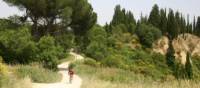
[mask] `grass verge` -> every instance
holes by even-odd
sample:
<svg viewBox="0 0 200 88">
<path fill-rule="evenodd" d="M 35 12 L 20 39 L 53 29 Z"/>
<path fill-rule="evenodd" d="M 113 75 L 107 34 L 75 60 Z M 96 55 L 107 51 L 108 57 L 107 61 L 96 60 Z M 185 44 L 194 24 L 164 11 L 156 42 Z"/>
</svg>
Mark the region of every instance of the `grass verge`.
<svg viewBox="0 0 200 88">
<path fill-rule="evenodd" d="M 33 82 L 40 83 L 51 83 L 60 81 L 62 76 L 60 76 L 62 75 L 58 73 L 47 69 L 45 69 L 39 66 L 31 66 L 25 65 L 27 66 L 20 65 L 22 66 L 17 66 L 16 68 L 15 75 L 16 73 L 17 77 L 22 78 L 29 77 L 31 78 Z"/>
<path fill-rule="evenodd" d="M 148 77 L 145 77 L 141 75 L 133 73 L 133 72 L 120 69 L 114 68 L 109 68 L 97 67 L 86 65 L 82 63 L 78 63 L 80 64 L 77 64 L 75 70 L 77 71 L 78 75 L 80 75 L 83 80 L 83 83 L 81 88 L 199 88 L 200 84 L 194 81 L 184 80 L 178 80 L 160 81 L 155 81 Z"/>
</svg>

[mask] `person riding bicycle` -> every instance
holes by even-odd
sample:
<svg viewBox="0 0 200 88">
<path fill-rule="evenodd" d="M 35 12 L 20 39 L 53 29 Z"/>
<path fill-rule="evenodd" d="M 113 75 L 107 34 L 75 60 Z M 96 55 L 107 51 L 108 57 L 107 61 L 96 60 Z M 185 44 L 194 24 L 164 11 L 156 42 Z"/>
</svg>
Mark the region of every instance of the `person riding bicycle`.
<svg viewBox="0 0 200 88">
<path fill-rule="evenodd" d="M 68 68 L 69 81 L 69 83 L 72 83 L 73 78 L 74 74 L 73 68 L 74 66 L 74 64 L 70 64 Z"/>
</svg>

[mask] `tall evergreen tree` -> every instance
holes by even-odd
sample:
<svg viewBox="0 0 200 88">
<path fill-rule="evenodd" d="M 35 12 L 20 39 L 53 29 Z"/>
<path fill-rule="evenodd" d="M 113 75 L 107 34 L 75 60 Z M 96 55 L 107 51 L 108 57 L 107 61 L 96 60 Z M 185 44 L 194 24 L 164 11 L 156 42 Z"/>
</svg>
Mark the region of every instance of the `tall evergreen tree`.
<svg viewBox="0 0 200 88">
<path fill-rule="evenodd" d="M 193 77 L 193 71 L 192 66 L 191 55 L 188 51 L 187 53 L 186 64 L 185 63 L 186 76 L 187 78 L 192 79 Z"/>
<path fill-rule="evenodd" d="M 148 17 L 147 16 L 143 16 L 143 14 L 141 12 L 140 19 L 140 23 L 143 24 L 148 24 Z"/>
<path fill-rule="evenodd" d="M 162 9 L 160 11 L 160 22 L 159 26 L 161 27 L 159 27 L 162 32 L 162 34 L 166 34 L 167 32 L 167 23 L 166 10 Z"/>
<path fill-rule="evenodd" d="M 151 13 L 150 11 L 150 15 L 148 21 L 148 22 L 154 26 L 159 28 L 160 18 L 159 12 L 159 8 L 157 4 L 156 3 L 153 7 Z"/>
<path fill-rule="evenodd" d="M 176 30 L 175 31 L 176 35 L 179 35 L 181 28 L 180 30 L 181 26 L 180 27 L 181 23 L 180 13 L 177 11 L 175 15 L 176 25 Z"/>
<path fill-rule="evenodd" d="M 170 36 L 169 40 L 169 44 L 168 42 L 169 47 L 167 51 L 166 58 L 167 64 L 173 72 L 175 69 L 175 55 L 174 57 L 175 51 L 172 44 L 172 39 Z"/>
<path fill-rule="evenodd" d="M 168 36 L 170 38 L 174 39 L 176 36 L 176 31 L 175 33 L 176 27 L 176 21 L 174 15 L 174 13 L 172 9 L 169 10 L 169 11 L 167 24 Z"/>
<path fill-rule="evenodd" d="M 191 26 L 193 26 L 192 33 L 195 34 L 196 28 L 196 19 L 194 15 L 193 21 L 193 25 Z"/>
<path fill-rule="evenodd" d="M 119 5 L 118 4 L 115 8 L 115 10 L 113 18 L 111 22 L 112 25 L 117 25 L 121 23 L 123 23 L 124 18 L 125 20 L 123 12 L 121 10 L 121 6 Z"/>
<path fill-rule="evenodd" d="M 200 36 L 200 16 L 198 16 L 196 26 L 196 35 L 199 36 Z"/>
</svg>

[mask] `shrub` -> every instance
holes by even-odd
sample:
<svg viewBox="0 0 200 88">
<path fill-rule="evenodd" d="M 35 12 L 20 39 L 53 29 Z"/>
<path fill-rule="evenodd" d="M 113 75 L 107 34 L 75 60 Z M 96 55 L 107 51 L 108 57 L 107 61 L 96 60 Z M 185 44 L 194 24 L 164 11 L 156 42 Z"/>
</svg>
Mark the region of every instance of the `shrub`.
<svg viewBox="0 0 200 88">
<path fill-rule="evenodd" d="M 105 30 L 106 29 L 104 29 L 99 26 L 96 26 L 94 27 L 90 30 L 88 34 L 89 44 L 86 49 L 86 55 L 95 59 L 98 61 L 99 61 L 107 56 L 107 40 L 106 36 L 107 38 L 107 34 Z"/>
<path fill-rule="evenodd" d="M 22 29 L 11 30 L 1 31 L 0 34 L 1 35 L 0 38 L 0 54 L 4 57 L 4 61 L 8 63 L 17 63 L 17 62 L 21 63 L 25 64 L 23 63 L 28 63 L 34 61 L 37 49 L 36 45 L 34 41 L 32 41 L 32 38 L 30 33 L 28 29 L 26 28 L 20 28 Z"/>
<path fill-rule="evenodd" d="M 101 61 L 101 62 L 104 66 L 113 67 L 123 68 L 124 63 L 123 62 L 124 57 L 120 55 L 114 54 L 115 55 L 111 55 Z"/>
<path fill-rule="evenodd" d="M 70 63 L 68 67 L 68 69 L 72 69 L 77 65 L 74 63 Z"/>
<path fill-rule="evenodd" d="M 148 47 L 152 47 L 152 43 L 156 40 L 160 38 L 162 35 L 161 31 L 160 30 L 156 28 L 151 25 L 140 24 L 140 26 L 139 24 L 136 30 L 136 34 L 137 34 L 139 38 L 141 43 L 145 46 Z"/>
<path fill-rule="evenodd" d="M 44 83 L 50 83 L 57 82 L 61 80 L 61 75 L 56 72 L 46 69 L 43 68 L 39 66 L 35 67 L 37 66 L 18 66 L 16 69 L 15 74 L 20 78 L 24 78 L 29 77 L 31 78 L 33 82 Z"/>
<path fill-rule="evenodd" d="M 71 33 L 65 33 L 67 34 L 62 34 L 55 37 L 56 41 L 56 43 L 57 43 L 61 46 L 66 50 L 72 48 L 74 45 L 74 38 L 75 36 Z"/>
<path fill-rule="evenodd" d="M 84 64 L 97 67 L 98 66 L 101 64 L 98 64 L 96 60 L 89 58 L 88 58 L 84 60 Z"/>
<path fill-rule="evenodd" d="M 49 36 L 45 36 L 43 37 L 39 40 L 38 45 L 39 52 L 38 57 L 43 64 L 45 68 L 54 69 L 54 70 L 57 69 L 58 59 L 60 55 L 60 53 L 63 53 L 63 51 L 62 47 L 55 45 L 55 39 L 53 37 Z"/>
<path fill-rule="evenodd" d="M 1 62 L 0 63 L 0 77 L 2 75 L 6 75 L 8 72 L 8 67 L 4 64 Z"/>
</svg>

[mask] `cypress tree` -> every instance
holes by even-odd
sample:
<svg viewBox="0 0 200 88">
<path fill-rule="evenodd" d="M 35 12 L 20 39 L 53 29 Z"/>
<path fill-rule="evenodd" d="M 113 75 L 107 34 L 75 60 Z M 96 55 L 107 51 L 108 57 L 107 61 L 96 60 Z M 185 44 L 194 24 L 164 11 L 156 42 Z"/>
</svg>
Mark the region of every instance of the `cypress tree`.
<svg viewBox="0 0 200 88">
<path fill-rule="evenodd" d="M 159 27 L 162 32 L 162 34 L 166 34 L 167 32 L 167 23 L 166 10 L 162 9 L 160 11 L 160 27 Z"/>
<path fill-rule="evenodd" d="M 186 64 L 185 63 L 186 76 L 187 78 L 192 79 L 193 77 L 193 71 L 192 66 L 191 55 L 188 51 L 187 53 Z"/>
<path fill-rule="evenodd" d="M 193 28 L 192 33 L 195 34 L 196 28 L 196 19 L 194 15 L 193 22 Z"/>
<path fill-rule="evenodd" d="M 178 36 L 180 32 L 181 28 L 180 30 L 181 26 L 180 27 L 181 23 L 181 20 L 179 11 L 178 13 L 177 11 L 175 15 L 176 25 L 176 31 L 175 29 L 176 36 Z"/>
<path fill-rule="evenodd" d="M 199 36 L 200 36 L 200 16 L 198 16 L 196 26 L 196 35 Z"/>
<path fill-rule="evenodd" d="M 176 36 L 176 31 L 175 33 L 176 27 L 176 23 L 173 10 L 171 9 L 170 8 L 168 16 L 167 27 L 168 37 L 174 39 Z"/>
<path fill-rule="evenodd" d="M 157 4 L 156 3 L 153 7 L 151 13 L 150 11 L 150 15 L 148 21 L 149 23 L 158 28 L 159 28 L 160 19 L 159 8 Z"/>
<path fill-rule="evenodd" d="M 167 51 L 166 58 L 167 64 L 173 72 L 175 69 L 175 55 L 174 57 L 175 51 L 172 44 L 172 38 L 169 38 L 169 44 L 168 42 L 169 47 Z"/>
</svg>

